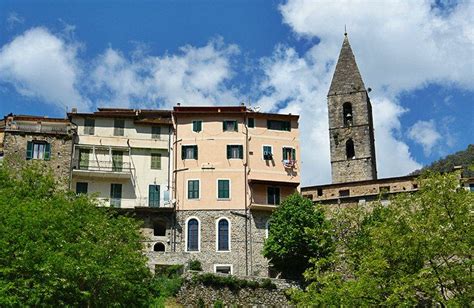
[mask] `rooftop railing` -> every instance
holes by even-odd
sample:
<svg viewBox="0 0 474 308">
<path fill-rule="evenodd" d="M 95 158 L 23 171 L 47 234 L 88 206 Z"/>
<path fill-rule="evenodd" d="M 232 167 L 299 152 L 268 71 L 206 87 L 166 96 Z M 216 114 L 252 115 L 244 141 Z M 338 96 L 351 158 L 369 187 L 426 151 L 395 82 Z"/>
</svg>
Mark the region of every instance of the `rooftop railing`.
<svg viewBox="0 0 474 308">
<path fill-rule="evenodd" d="M 5 129 L 8 131 L 16 131 L 36 133 L 53 134 L 70 134 L 72 133 L 70 125 L 56 125 L 44 124 L 40 123 L 38 124 L 16 123 L 8 125 Z"/>
</svg>

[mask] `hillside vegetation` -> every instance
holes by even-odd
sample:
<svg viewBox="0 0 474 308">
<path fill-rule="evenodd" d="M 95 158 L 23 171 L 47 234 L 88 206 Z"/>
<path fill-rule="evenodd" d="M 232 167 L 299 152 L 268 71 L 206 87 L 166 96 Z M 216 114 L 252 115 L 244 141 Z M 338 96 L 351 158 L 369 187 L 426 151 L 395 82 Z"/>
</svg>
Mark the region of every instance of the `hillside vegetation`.
<svg viewBox="0 0 474 308">
<path fill-rule="evenodd" d="M 447 156 L 431 164 L 413 172 L 412 174 L 419 174 L 423 172 L 428 170 L 443 173 L 452 171 L 455 166 L 463 166 L 464 171 L 463 172 L 463 177 L 474 177 L 474 144 L 469 144 L 466 150 L 460 151 L 453 154 Z"/>
</svg>

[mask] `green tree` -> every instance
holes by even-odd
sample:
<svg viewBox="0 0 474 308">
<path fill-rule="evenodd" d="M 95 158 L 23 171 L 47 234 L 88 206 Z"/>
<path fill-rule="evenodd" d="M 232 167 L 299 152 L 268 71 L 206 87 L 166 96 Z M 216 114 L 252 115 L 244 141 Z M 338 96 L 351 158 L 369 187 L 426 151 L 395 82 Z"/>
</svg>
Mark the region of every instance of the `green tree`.
<svg viewBox="0 0 474 308">
<path fill-rule="evenodd" d="M 151 296 L 150 273 L 146 265 L 146 259 L 141 252 L 142 248 L 138 222 L 132 218 L 119 215 L 105 208 L 98 208 L 96 202 L 86 196 L 76 196 L 72 193 L 57 191 L 51 174 L 44 167 L 34 165 L 15 173 L 0 167 L 0 306 L 36 306 L 40 305 L 53 306 L 62 305 L 79 306 L 146 306 Z"/>
<path fill-rule="evenodd" d="M 310 258 L 325 258 L 333 249 L 330 225 L 326 219 L 323 210 L 318 206 L 313 205 L 312 201 L 297 194 L 293 194 L 283 201 L 271 216 L 270 221 L 270 225 L 268 238 L 265 242 L 263 253 L 265 257 L 269 259 L 274 268 L 281 272 L 284 277 L 300 279 L 302 274 L 309 265 Z"/>
<path fill-rule="evenodd" d="M 311 282 L 304 292 L 294 292 L 293 297 L 302 307 L 309 304 L 353 306 L 371 306 L 388 305 L 392 306 L 437 305 L 468 306 L 474 301 L 473 278 L 473 257 L 474 237 L 472 216 L 474 203 L 474 194 L 458 187 L 459 181 L 456 174 L 441 175 L 433 174 L 421 179 L 421 190 L 413 194 L 401 194 L 394 198 L 389 206 L 376 205 L 372 212 L 365 209 L 345 209 L 335 215 L 333 225 L 336 230 L 337 246 L 336 253 L 323 260 L 314 259 L 312 267 L 306 271 L 305 277 Z"/>
</svg>

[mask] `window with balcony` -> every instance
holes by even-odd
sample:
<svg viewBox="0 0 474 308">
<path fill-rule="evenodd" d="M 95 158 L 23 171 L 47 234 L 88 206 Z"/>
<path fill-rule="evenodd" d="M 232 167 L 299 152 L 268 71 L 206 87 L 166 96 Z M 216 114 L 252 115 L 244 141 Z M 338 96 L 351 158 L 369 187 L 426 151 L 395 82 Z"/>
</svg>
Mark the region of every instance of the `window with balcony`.
<svg viewBox="0 0 474 308">
<path fill-rule="evenodd" d="M 238 125 L 237 121 L 233 120 L 225 120 L 227 121 L 223 121 L 223 130 L 224 132 L 229 131 L 238 131 Z"/>
<path fill-rule="evenodd" d="M 193 130 L 194 132 L 198 132 L 202 131 L 202 121 L 200 120 L 193 120 L 192 122 Z"/>
<path fill-rule="evenodd" d="M 270 120 L 267 120 L 267 128 L 271 130 L 290 131 L 291 129 L 291 122 L 289 121 Z"/>
<path fill-rule="evenodd" d="M 227 218 L 222 218 L 217 221 L 217 231 L 216 229 L 217 237 L 217 251 L 230 251 L 230 224 Z"/>
<path fill-rule="evenodd" d="M 294 161 L 296 160 L 296 150 L 293 148 L 287 147 L 283 147 L 282 152 L 282 154 L 283 160 Z"/>
<path fill-rule="evenodd" d="M 88 149 L 80 149 L 79 152 L 79 169 L 82 170 L 86 170 L 89 168 L 89 164 L 90 150 Z"/>
<path fill-rule="evenodd" d="M 220 179 L 217 181 L 218 191 L 218 199 L 230 199 L 230 180 L 224 179 Z"/>
<path fill-rule="evenodd" d="M 115 119 L 114 122 L 114 136 L 124 136 L 125 119 Z"/>
<path fill-rule="evenodd" d="M 111 184 L 110 193 L 110 206 L 113 207 L 119 207 L 121 206 L 122 192 L 122 184 Z"/>
<path fill-rule="evenodd" d="M 200 238 L 199 231 L 199 221 L 195 218 L 190 218 L 187 222 L 186 226 L 187 230 L 187 243 L 186 247 L 187 251 L 199 251 L 199 242 Z"/>
<path fill-rule="evenodd" d="M 198 146 L 196 145 L 183 145 L 182 148 L 182 158 L 183 160 L 188 159 L 198 159 Z"/>
<path fill-rule="evenodd" d="M 227 145 L 227 159 L 243 159 L 243 146 L 241 145 Z"/>
<path fill-rule="evenodd" d="M 272 148 L 271 146 L 263 146 L 263 159 L 266 160 L 271 160 L 273 159 Z"/>
<path fill-rule="evenodd" d="M 151 169 L 153 169 L 157 170 L 161 169 L 161 154 L 159 153 L 151 153 Z"/>
<path fill-rule="evenodd" d="M 77 182 L 76 185 L 76 194 L 87 194 L 88 192 L 88 183 L 86 182 Z"/>
<path fill-rule="evenodd" d="M 158 185 L 149 185 L 149 193 L 148 202 L 149 207 L 159 207 L 160 205 L 160 186 Z"/>
<path fill-rule="evenodd" d="M 279 205 L 280 203 L 280 188 L 278 187 L 267 187 L 267 203 L 270 205 Z"/>
<path fill-rule="evenodd" d="M 84 121 L 84 134 L 87 135 L 94 135 L 95 131 L 95 119 L 91 118 L 85 118 Z"/>
<path fill-rule="evenodd" d="M 112 151 L 112 171 L 115 172 L 122 172 L 123 168 L 123 152 L 119 151 Z"/>
<path fill-rule="evenodd" d="M 188 180 L 188 199 L 199 199 L 200 197 L 200 190 L 199 192 L 200 185 L 199 180 Z"/>
<path fill-rule="evenodd" d="M 28 141 L 27 143 L 26 158 L 28 160 L 34 159 L 39 160 L 50 160 L 51 156 L 51 146 L 49 143 L 41 141 Z"/>
</svg>

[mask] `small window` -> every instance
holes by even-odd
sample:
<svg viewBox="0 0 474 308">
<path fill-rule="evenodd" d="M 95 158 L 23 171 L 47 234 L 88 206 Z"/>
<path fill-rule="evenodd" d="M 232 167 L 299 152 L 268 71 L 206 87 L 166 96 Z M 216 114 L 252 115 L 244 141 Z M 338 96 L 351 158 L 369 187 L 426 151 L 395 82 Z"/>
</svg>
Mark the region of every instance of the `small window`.
<svg viewBox="0 0 474 308">
<path fill-rule="evenodd" d="M 418 189 L 418 184 L 414 183 L 413 185 L 413 189 Z"/>
<path fill-rule="evenodd" d="M 267 128 L 271 130 L 290 131 L 291 129 L 291 122 L 287 121 L 269 120 L 267 120 Z"/>
<path fill-rule="evenodd" d="M 77 182 L 76 185 L 76 193 L 79 194 L 87 194 L 88 192 L 88 183 L 86 182 Z"/>
<path fill-rule="evenodd" d="M 237 121 L 233 120 L 229 120 L 231 121 L 223 121 L 223 131 L 238 131 L 238 126 Z"/>
<path fill-rule="evenodd" d="M 230 247 L 229 243 L 230 241 L 229 222 L 227 219 L 223 218 L 218 221 L 217 226 L 217 250 L 220 251 L 229 251 Z"/>
<path fill-rule="evenodd" d="M 350 196 L 350 190 L 348 189 L 344 189 L 346 190 L 339 190 L 339 196 L 341 197 L 345 197 Z"/>
<path fill-rule="evenodd" d="M 122 184 L 111 184 L 110 193 L 110 206 L 113 207 L 119 207 L 121 206 L 122 190 Z"/>
<path fill-rule="evenodd" d="M 272 148 L 271 146 L 263 146 L 263 159 L 266 160 L 271 160 L 273 159 Z"/>
<path fill-rule="evenodd" d="M 158 221 L 154 223 L 153 228 L 153 235 L 156 236 L 166 236 L 166 223 L 162 221 Z"/>
<path fill-rule="evenodd" d="M 188 159 L 198 159 L 198 149 L 197 145 L 183 145 L 182 148 L 182 158 L 183 160 Z"/>
<path fill-rule="evenodd" d="M 193 130 L 194 132 L 198 132 L 202 131 L 202 121 L 200 120 L 195 120 L 193 121 L 192 122 L 193 126 Z"/>
<path fill-rule="evenodd" d="M 243 146 L 241 145 L 227 145 L 227 159 L 243 159 Z"/>
<path fill-rule="evenodd" d="M 114 122 L 114 136 L 124 136 L 125 119 L 115 119 Z"/>
<path fill-rule="evenodd" d="M 344 126 L 352 126 L 353 124 L 353 120 L 352 107 L 351 103 L 347 102 L 343 104 L 343 116 Z"/>
<path fill-rule="evenodd" d="M 161 169 L 161 154 L 159 153 L 151 153 L 151 169 L 157 169 L 157 170 Z"/>
<path fill-rule="evenodd" d="M 199 180 L 188 180 L 188 199 L 199 199 L 200 195 L 199 188 Z"/>
<path fill-rule="evenodd" d="M 165 245 L 162 243 L 159 242 L 155 244 L 153 250 L 156 252 L 165 252 Z"/>
<path fill-rule="evenodd" d="M 254 128 L 255 126 L 255 119 L 253 118 L 248 118 L 247 121 L 247 126 L 250 128 Z"/>
<path fill-rule="evenodd" d="M 216 265 L 214 266 L 215 270 L 215 273 L 230 274 L 232 274 L 232 266 L 230 265 Z"/>
<path fill-rule="evenodd" d="M 267 203 L 271 205 L 279 205 L 280 203 L 280 188 L 278 187 L 268 187 L 267 190 Z"/>
<path fill-rule="evenodd" d="M 161 127 L 159 126 L 153 126 L 152 125 L 151 130 L 152 139 L 160 139 L 161 137 Z"/>
<path fill-rule="evenodd" d="M 294 148 L 284 147 L 283 148 L 282 154 L 283 160 L 295 161 L 296 159 L 296 150 Z"/>
<path fill-rule="evenodd" d="M 347 159 L 355 159 L 355 153 L 354 144 L 352 139 L 348 139 L 346 143 L 346 155 Z"/>
<path fill-rule="evenodd" d="M 160 205 L 160 185 L 149 185 L 149 207 L 159 207 Z"/>
<path fill-rule="evenodd" d="M 187 222 L 187 251 L 199 251 L 199 223 L 197 219 L 193 218 Z"/>
<path fill-rule="evenodd" d="M 318 188 L 317 191 L 317 196 L 319 197 L 323 196 L 323 189 L 322 188 Z"/>
<path fill-rule="evenodd" d="M 49 143 L 43 142 L 32 141 L 28 141 L 27 144 L 26 159 L 29 160 L 33 159 L 42 160 L 50 160 L 51 156 L 51 146 Z"/>
<path fill-rule="evenodd" d="M 91 118 L 85 118 L 84 123 L 84 134 L 87 135 L 94 135 L 95 131 L 95 119 Z"/>
<path fill-rule="evenodd" d="M 218 199 L 229 199 L 230 197 L 230 180 L 218 180 Z"/>
</svg>

